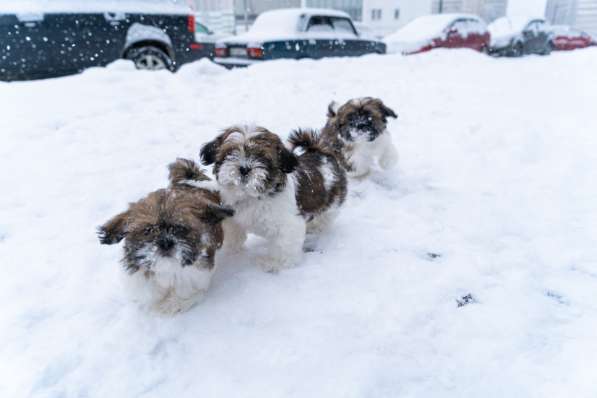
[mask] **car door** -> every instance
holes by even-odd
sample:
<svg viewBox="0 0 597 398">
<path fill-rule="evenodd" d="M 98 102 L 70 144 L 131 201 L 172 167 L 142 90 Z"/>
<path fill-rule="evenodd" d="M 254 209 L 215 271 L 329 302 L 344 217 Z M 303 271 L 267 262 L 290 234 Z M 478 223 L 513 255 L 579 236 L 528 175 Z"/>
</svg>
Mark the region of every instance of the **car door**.
<svg viewBox="0 0 597 398">
<path fill-rule="evenodd" d="M 446 39 L 444 45 L 441 47 L 454 48 L 459 48 L 464 47 L 465 43 L 465 37 L 463 37 L 463 33 L 466 33 L 467 30 L 466 21 L 462 19 L 458 19 L 448 26 Z"/>
<path fill-rule="evenodd" d="M 349 18 L 339 17 L 330 17 L 334 30 L 335 38 L 333 44 L 333 51 L 335 56 L 358 56 L 367 53 L 367 43 L 364 41 L 359 39 L 357 32 Z"/>
<path fill-rule="evenodd" d="M 487 42 L 486 37 L 487 30 L 485 24 L 479 20 L 473 19 L 467 19 L 467 31 L 465 37 L 465 47 L 480 51 L 485 47 Z"/>
<path fill-rule="evenodd" d="M 329 16 L 317 15 L 311 15 L 307 24 L 306 33 L 308 44 L 305 53 L 308 58 L 318 59 L 335 55 L 334 54 L 334 27 Z"/>
<path fill-rule="evenodd" d="M 540 52 L 542 47 L 541 43 L 541 39 L 538 25 L 538 21 L 531 21 L 523 31 L 524 43 L 524 53 L 531 54 Z"/>
</svg>

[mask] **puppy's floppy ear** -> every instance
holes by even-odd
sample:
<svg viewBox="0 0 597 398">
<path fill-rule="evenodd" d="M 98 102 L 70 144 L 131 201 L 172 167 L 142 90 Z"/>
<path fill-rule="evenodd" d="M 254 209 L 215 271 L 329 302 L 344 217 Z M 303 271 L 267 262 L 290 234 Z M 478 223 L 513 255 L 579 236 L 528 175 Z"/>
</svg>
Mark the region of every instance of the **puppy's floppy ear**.
<svg viewBox="0 0 597 398">
<path fill-rule="evenodd" d="M 216 160 L 216 155 L 218 151 L 222 141 L 220 135 L 218 137 L 211 141 L 205 144 L 201 147 L 200 154 L 201 163 L 204 165 L 208 165 L 213 164 Z"/>
<path fill-rule="evenodd" d="M 130 212 L 126 211 L 115 216 L 108 221 L 103 225 L 98 228 L 97 233 L 99 239 L 101 244 L 105 244 L 109 245 L 117 243 L 121 241 L 125 237 L 128 232 L 128 223 L 129 213 Z"/>
<path fill-rule="evenodd" d="M 398 116 L 394 111 L 381 102 L 380 103 L 380 108 L 384 116 L 387 117 L 398 118 Z"/>
<path fill-rule="evenodd" d="M 279 161 L 280 169 L 285 173 L 291 173 L 295 170 L 298 165 L 298 160 L 296 156 L 292 152 L 282 145 L 278 152 L 279 156 Z"/>
<path fill-rule="evenodd" d="M 201 213 L 199 217 L 204 222 L 211 225 L 215 225 L 219 223 L 225 219 L 234 216 L 234 211 L 231 207 L 209 204 Z"/>
<path fill-rule="evenodd" d="M 328 118 L 332 118 L 336 116 L 338 111 L 339 105 L 336 101 L 332 101 L 328 106 L 328 111 L 327 116 Z"/>
</svg>

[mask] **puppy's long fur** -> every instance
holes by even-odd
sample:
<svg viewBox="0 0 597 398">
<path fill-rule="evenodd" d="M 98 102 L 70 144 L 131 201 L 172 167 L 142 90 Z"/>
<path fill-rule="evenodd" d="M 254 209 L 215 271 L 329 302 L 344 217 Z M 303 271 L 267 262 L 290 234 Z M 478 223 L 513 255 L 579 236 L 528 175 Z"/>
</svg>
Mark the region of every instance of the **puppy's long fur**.
<svg viewBox="0 0 597 398">
<path fill-rule="evenodd" d="M 227 129 L 213 140 L 202 147 L 200 154 L 203 164 L 208 165 L 212 164 L 223 202 L 234 209 L 236 215 L 223 223 L 226 238 L 224 243 L 225 249 L 233 251 L 239 250 L 245 241 L 248 233 L 253 233 L 266 239 L 268 243 L 268 254 L 258 259 L 259 264 L 264 270 L 272 272 L 285 267 L 294 266 L 300 259 L 306 231 L 305 222 L 299 211 L 295 198 L 295 181 L 288 176 L 297 168 L 298 161 L 295 155 L 286 148 L 278 136 L 262 127 L 235 126 Z"/>
<path fill-rule="evenodd" d="M 307 232 L 319 232 L 327 226 L 335 217 L 338 209 L 343 203 L 346 197 L 347 189 L 346 173 L 337 160 L 335 155 L 324 145 L 318 133 L 311 129 L 303 130 L 298 129 L 292 132 L 289 138 L 291 149 L 295 154 L 299 149 L 303 153 L 297 156 L 298 166 L 294 174 L 297 183 L 296 200 L 301 214 L 307 221 Z"/>
<path fill-rule="evenodd" d="M 379 99 L 370 97 L 351 99 L 340 107 L 333 101 L 328 108 L 328 120 L 322 131 L 322 138 L 326 145 L 332 150 L 351 177 L 360 177 L 369 173 L 372 166 L 377 162 L 382 169 L 388 169 L 394 167 L 398 160 L 398 153 L 392 142 L 392 138 L 387 130 L 387 118 L 397 118 L 396 113 Z"/>
<path fill-rule="evenodd" d="M 209 286 L 214 269 L 214 257 L 217 249 L 221 247 L 223 240 L 222 220 L 231 217 L 234 213 L 232 209 L 221 205 L 219 194 L 210 190 L 192 186 L 197 182 L 210 180 L 191 160 L 179 159 L 169 166 L 170 187 L 153 192 L 135 203 L 131 203 L 126 211 L 115 216 L 99 228 L 98 236 L 102 244 L 115 244 L 124 239 L 124 256 L 122 262 L 127 274 L 125 279 L 135 299 L 145 306 L 162 313 L 170 314 L 187 310 L 202 298 Z"/>
</svg>

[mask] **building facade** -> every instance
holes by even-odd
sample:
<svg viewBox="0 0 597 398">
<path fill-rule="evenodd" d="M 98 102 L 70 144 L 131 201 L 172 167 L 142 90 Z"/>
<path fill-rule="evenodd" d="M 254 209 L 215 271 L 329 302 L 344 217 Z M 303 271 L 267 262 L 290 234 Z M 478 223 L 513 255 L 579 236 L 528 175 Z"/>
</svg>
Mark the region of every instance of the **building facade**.
<svg viewBox="0 0 597 398">
<path fill-rule="evenodd" d="M 546 8 L 546 18 L 550 23 L 560 25 L 569 25 L 597 36 L 597 0 L 548 0 Z"/>
<path fill-rule="evenodd" d="M 505 15 L 507 10 L 508 2 L 507 0 L 433 0 L 432 9 L 432 13 L 468 13 L 477 15 L 481 17 L 489 23 L 496 19 Z"/>
</svg>

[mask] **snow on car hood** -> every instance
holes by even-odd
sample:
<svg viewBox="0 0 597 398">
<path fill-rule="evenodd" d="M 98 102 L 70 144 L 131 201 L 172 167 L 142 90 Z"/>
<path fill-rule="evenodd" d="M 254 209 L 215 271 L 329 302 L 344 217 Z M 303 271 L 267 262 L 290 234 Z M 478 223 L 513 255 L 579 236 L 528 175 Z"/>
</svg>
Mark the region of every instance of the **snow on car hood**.
<svg viewBox="0 0 597 398">
<path fill-rule="evenodd" d="M 0 0 L 0 13 L 27 14 L 35 13 L 39 14 L 48 13 L 76 13 L 81 12 L 85 13 L 110 11 L 115 12 L 131 12 L 187 14 L 193 12 L 187 0 Z"/>
<path fill-rule="evenodd" d="M 428 44 L 434 39 L 443 37 L 445 34 L 445 30 L 449 24 L 459 17 L 471 17 L 463 14 L 442 14 L 440 15 L 430 15 L 419 17 L 412 21 L 396 32 L 387 36 L 384 40 L 387 46 L 387 52 L 406 52 L 415 51 Z"/>
</svg>

